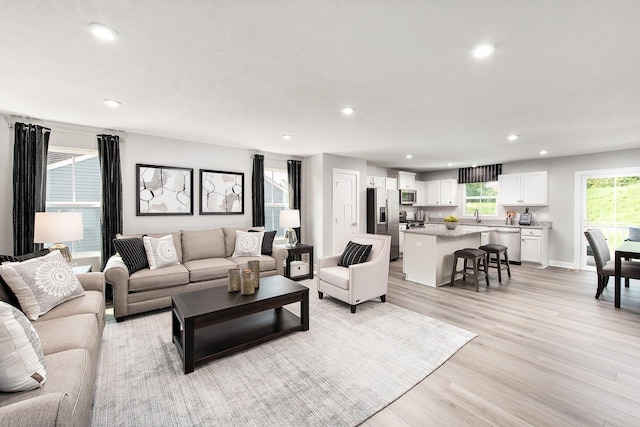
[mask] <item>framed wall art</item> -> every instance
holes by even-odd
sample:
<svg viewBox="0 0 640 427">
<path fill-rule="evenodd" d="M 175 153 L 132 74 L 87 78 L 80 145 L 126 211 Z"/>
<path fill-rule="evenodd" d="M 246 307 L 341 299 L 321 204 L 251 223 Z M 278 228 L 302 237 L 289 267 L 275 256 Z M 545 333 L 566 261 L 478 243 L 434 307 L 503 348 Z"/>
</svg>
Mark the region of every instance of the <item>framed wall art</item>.
<svg viewBox="0 0 640 427">
<path fill-rule="evenodd" d="M 193 181 L 193 169 L 177 167 L 136 164 L 137 195 L 136 202 L 136 216 L 155 215 L 193 215 L 193 199 L 192 195 Z"/>
<path fill-rule="evenodd" d="M 200 169 L 200 215 L 215 214 L 244 214 L 244 173 L 208 170 Z"/>
</svg>

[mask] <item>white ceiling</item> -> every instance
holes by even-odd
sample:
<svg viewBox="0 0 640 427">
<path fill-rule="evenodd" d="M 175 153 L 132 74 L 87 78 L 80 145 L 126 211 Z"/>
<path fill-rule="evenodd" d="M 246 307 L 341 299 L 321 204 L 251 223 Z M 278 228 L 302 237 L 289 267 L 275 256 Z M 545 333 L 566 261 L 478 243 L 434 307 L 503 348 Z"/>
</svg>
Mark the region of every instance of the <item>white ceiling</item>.
<svg viewBox="0 0 640 427">
<path fill-rule="evenodd" d="M 372 165 L 418 171 L 442 169 L 451 161 L 455 167 L 538 158 L 540 150 L 546 149 L 551 157 L 640 147 L 640 0 L 433 0 L 270 0 L 111 0 L 28 0 L 3 2 L 0 14 L 0 112 L 54 121 L 302 156 L 323 152 L 366 159 Z M 107 23 L 119 32 L 119 39 L 111 44 L 97 39 L 87 31 L 89 22 Z M 481 61 L 470 57 L 471 48 L 484 41 L 496 44 L 494 57 Z M 123 102 L 119 109 L 109 109 L 101 102 L 106 97 Z M 350 104 L 358 110 L 352 117 L 343 117 L 339 110 Z M 505 138 L 513 132 L 522 136 L 515 144 Z M 293 140 L 285 141 L 282 134 L 293 134 Z"/>
</svg>

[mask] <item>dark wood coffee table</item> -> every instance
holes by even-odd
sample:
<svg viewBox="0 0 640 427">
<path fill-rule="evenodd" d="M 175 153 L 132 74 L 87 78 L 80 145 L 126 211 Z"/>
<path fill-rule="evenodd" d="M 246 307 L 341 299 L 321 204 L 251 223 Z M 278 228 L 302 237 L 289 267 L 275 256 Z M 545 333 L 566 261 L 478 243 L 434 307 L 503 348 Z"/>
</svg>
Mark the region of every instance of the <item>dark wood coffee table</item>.
<svg viewBox="0 0 640 427">
<path fill-rule="evenodd" d="M 309 327 L 309 289 L 283 276 L 272 276 L 260 279 L 260 287 L 254 295 L 244 296 L 239 293 L 229 293 L 226 286 L 185 293 L 172 297 L 172 335 L 183 361 L 185 374 L 193 372 L 196 363 L 223 357 L 295 331 L 307 331 Z M 300 301 L 300 317 L 281 307 Z"/>
</svg>

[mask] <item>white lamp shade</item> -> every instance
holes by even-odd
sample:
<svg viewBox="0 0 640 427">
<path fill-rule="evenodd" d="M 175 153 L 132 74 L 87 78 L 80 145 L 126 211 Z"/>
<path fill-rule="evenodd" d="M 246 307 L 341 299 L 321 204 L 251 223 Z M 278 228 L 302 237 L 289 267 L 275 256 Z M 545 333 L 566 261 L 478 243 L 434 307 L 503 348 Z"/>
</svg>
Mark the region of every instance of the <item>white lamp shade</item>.
<svg viewBox="0 0 640 427">
<path fill-rule="evenodd" d="M 39 212 L 35 214 L 35 220 L 34 243 L 55 243 L 79 240 L 83 239 L 83 227 L 82 214 L 79 212 Z"/>
<path fill-rule="evenodd" d="M 295 228 L 300 227 L 300 214 L 299 210 L 282 210 L 280 212 L 279 223 L 280 227 L 287 228 Z"/>
</svg>

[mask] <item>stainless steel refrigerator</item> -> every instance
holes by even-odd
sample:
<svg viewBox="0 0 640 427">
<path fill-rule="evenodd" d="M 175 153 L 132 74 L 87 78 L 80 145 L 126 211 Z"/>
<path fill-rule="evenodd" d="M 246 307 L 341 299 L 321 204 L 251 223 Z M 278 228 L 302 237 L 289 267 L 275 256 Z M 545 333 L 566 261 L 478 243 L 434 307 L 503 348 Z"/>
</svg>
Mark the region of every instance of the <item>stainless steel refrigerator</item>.
<svg viewBox="0 0 640 427">
<path fill-rule="evenodd" d="M 367 188 L 367 233 L 373 234 L 390 235 L 391 239 L 390 259 L 393 260 L 399 258 L 399 191 L 382 188 Z"/>
</svg>

